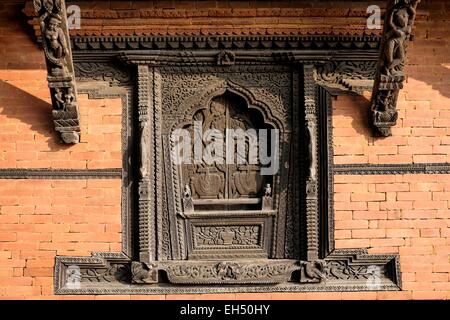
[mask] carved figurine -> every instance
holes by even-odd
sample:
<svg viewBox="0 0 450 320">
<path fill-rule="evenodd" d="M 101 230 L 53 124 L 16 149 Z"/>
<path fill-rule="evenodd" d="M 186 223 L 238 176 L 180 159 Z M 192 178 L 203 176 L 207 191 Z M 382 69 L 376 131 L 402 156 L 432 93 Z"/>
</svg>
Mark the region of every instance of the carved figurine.
<svg viewBox="0 0 450 320">
<path fill-rule="evenodd" d="M 56 103 L 56 110 L 63 110 L 64 108 L 64 104 L 63 93 L 61 88 L 57 88 L 56 87 L 54 96 Z"/>
<path fill-rule="evenodd" d="M 44 33 L 46 38 L 49 42 L 52 49 L 54 53 L 55 58 L 59 59 L 64 57 L 68 53 L 67 49 L 67 45 L 63 31 L 60 26 L 62 21 L 58 15 L 52 15 L 49 19 L 48 27 L 45 29 Z"/>
<path fill-rule="evenodd" d="M 374 111 L 374 117 L 375 123 L 386 123 L 395 122 L 397 119 L 397 113 L 395 107 L 395 99 L 394 95 L 392 91 L 387 91 L 383 92 L 379 92 L 375 100 L 379 109 L 379 110 Z"/>
<path fill-rule="evenodd" d="M 69 42 L 69 36 L 67 26 L 67 20 L 64 0 L 33 0 L 35 10 L 38 15 L 41 29 L 43 47 L 45 56 L 48 73 L 48 79 L 52 101 L 53 112 L 52 112 L 55 128 L 60 133 L 63 142 L 69 144 L 79 143 L 80 139 L 80 125 L 79 116 L 76 99 L 76 87 Z"/>
<path fill-rule="evenodd" d="M 191 189 L 187 183 L 184 188 L 183 195 L 183 199 L 184 211 L 189 213 L 194 211 L 194 206 L 192 197 L 192 193 Z"/>
<path fill-rule="evenodd" d="M 233 52 L 229 51 L 221 51 L 217 56 L 217 65 L 222 66 L 229 66 L 234 64 L 235 62 L 235 56 Z"/>
<path fill-rule="evenodd" d="M 392 10 L 389 19 L 388 32 L 386 33 L 385 52 L 384 50 L 385 58 L 383 73 L 388 76 L 393 75 L 393 76 L 401 74 L 401 70 L 405 57 L 405 52 L 406 42 L 411 34 L 412 26 L 412 22 L 414 21 L 416 13 L 414 6 L 407 6 Z"/>
<path fill-rule="evenodd" d="M 56 76 L 60 75 L 65 76 L 67 72 L 65 67 L 65 58 L 68 54 L 68 48 L 66 38 L 63 29 L 61 28 L 62 18 L 57 14 L 51 14 L 45 13 L 41 18 L 41 25 L 42 31 L 46 44 L 44 44 L 44 48 L 47 59 L 53 64 L 57 66 L 52 69 L 52 75 Z M 45 20 L 48 20 L 47 24 L 46 24 Z"/>
<path fill-rule="evenodd" d="M 149 146 L 147 136 L 147 126 L 145 122 L 140 123 L 140 174 L 142 179 L 146 179 L 148 175 L 148 164 Z"/>
<path fill-rule="evenodd" d="M 307 261 L 301 262 L 301 277 L 300 282 L 303 283 L 310 283 L 326 281 L 326 276 L 325 272 L 326 262 L 322 260 L 317 260 L 313 261 Z"/>
<path fill-rule="evenodd" d="M 147 264 L 142 262 L 133 261 L 131 265 L 132 281 L 132 283 L 139 284 L 148 284 L 157 283 L 158 281 L 157 266 L 151 263 Z"/>
<path fill-rule="evenodd" d="M 73 105 L 75 100 L 75 97 L 74 92 L 72 87 L 68 87 L 70 88 L 67 88 L 67 91 L 64 97 L 64 110 L 66 111 L 70 111 L 73 109 Z"/>
<path fill-rule="evenodd" d="M 263 211 L 267 211 L 272 210 L 272 205 L 273 207 L 272 200 L 272 191 L 271 184 L 269 183 L 267 183 L 264 190 L 264 195 L 262 199 L 262 209 Z"/>
<path fill-rule="evenodd" d="M 272 195 L 272 189 L 270 184 L 268 182 L 265 187 L 265 192 L 264 196 L 267 197 L 271 197 Z"/>
<path fill-rule="evenodd" d="M 396 107 L 399 90 L 403 87 L 404 75 L 403 70 L 406 54 L 407 43 L 411 37 L 412 28 L 416 13 L 416 8 L 420 0 L 391 0 L 388 4 L 383 37 L 384 41 L 381 49 L 379 63 L 372 94 L 370 120 L 376 136 L 386 137 L 391 135 L 391 127 L 395 126 L 398 116 Z"/>
<path fill-rule="evenodd" d="M 188 199 L 192 197 L 192 193 L 190 188 L 188 184 L 186 184 L 184 188 L 184 198 Z"/>
</svg>

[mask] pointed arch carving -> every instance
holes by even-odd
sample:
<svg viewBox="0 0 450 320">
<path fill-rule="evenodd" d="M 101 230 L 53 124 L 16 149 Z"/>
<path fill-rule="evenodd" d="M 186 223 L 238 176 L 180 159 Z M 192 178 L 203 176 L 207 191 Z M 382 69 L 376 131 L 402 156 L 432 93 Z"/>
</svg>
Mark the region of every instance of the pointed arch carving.
<svg viewBox="0 0 450 320">
<path fill-rule="evenodd" d="M 197 111 L 208 108 L 212 100 L 217 97 L 224 95 L 227 91 L 240 97 L 245 101 L 248 109 L 253 109 L 258 110 L 263 117 L 265 123 L 270 124 L 273 128 L 277 128 L 282 132 L 289 132 L 288 124 L 284 121 L 282 116 L 279 111 L 280 106 L 275 106 L 270 102 L 265 101 L 263 98 L 257 97 L 249 90 L 229 80 L 221 81 L 203 91 L 201 96 L 188 99 L 181 109 L 186 110 L 183 119 L 172 126 L 172 130 L 181 127 L 185 124 L 190 122 Z"/>
</svg>

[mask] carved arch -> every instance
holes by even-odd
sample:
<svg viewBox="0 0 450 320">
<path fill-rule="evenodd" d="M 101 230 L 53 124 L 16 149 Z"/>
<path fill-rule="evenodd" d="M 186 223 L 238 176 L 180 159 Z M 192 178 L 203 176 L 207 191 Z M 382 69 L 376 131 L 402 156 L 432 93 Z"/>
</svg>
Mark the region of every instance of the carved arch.
<svg viewBox="0 0 450 320">
<path fill-rule="evenodd" d="M 187 100 L 186 105 L 181 108 L 187 110 L 182 120 L 177 122 L 172 126 L 172 130 L 182 127 L 186 124 L 190 124 L 195 113 L 200 110 L 208 108 L 208 107 L 213 99 L 226 93 L 227 91 L 238 96 L 244 100 L 248 109 L 255 109 L 263 116 L 264 123 L 268 124 L 284 133 L 289 131 L 281 116 L 277 114 L 276 109 L 271 103 L 258 99 L 251 91 L 231 81 L 225 81 L 217 85 L 206 90 L 202 96 L 193 98 Z"/>
</svg>

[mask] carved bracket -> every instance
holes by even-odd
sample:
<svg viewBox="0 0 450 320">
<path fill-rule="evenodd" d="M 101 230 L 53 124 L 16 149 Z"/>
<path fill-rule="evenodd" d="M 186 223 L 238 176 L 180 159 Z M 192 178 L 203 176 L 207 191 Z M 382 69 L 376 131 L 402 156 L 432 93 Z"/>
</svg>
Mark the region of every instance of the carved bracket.
<svg viewBox="0 0 450 320">
<path fill-rule="evenodd" d="M 261 292 L 266 291 L 319 291 L 398 290 L 401 284 L 398 269 L 398 255 L 368 255 L 366 250 L 357 249 L 353 250 L 336 250 L 323 260 L 307 261 L 284 260 L 218 261 L 211 260 L 203 261 L 162 261 L 150 264 L 133 261 L 123 253 L 95 253 L 90 257 L 57 257 L 55 267 L 55 294 L 159 294 L 193 292 L 197 293 L 214 292 L 235 292 L 242 291 L 243 287 L 225 286 L 216 286 L 206 287 L 205 284 L 246 284 L 249 291 L 256 289 Z M 168 283 L 163 286 L 154 285 L 158 282 L 158 271 L 166 273 Z M 296 272 L 299 272 L 299 281 L 302 286 L 293 286 Z M 172 284 L 190 284 L 189 289 Z M 259 284 L 278 284 L 275 286 L 265 286 L 253 287 Z"/>
<path fill-rule="evenodd" d="M 77 95 L 70 43 L 69 33 L 68 33 L 66 9 L 64 0 L 34 0 L 34 7 L 39 16 L 40 25 L 42 33 L 42 43 L 44 50 L 48 73 L 48 81 L 53 108 L 52 112 L 56 131 L 60 132 L 63 142 L 69 144 L 79 143 L 80 139 L 80 127 L 79 114 L 77 102 Z"/>
<path fill-rule="evenodd" d="M 391 135 L 391 127 L 395 125 L 398 117 L 396 107 L 399 90 L 403 87 L 403 83 L 405 76 L 403 72 L 407 46 L 411 36 L 412 28 L 416 14 L 416 8 L 420 0 L 390 0 L 387 8 L 381 47 L 381 51 L 373 91 L 371 105 L 371 122 L 377 135 L 386 137 Z"/>
<path fill-rule="evenodd" d="M 330 92 L 334 92 L 338 95 L 343 94 L 347 92 L 355 94 L 361 94 L 365 91 L 372 90 L 373 87 L 377 64 L 376 60 L 371 59 L 369 60 L 350 60 L 336 61 L 332 60 L 322 64 L 317 64 L 315 72 L 315 78 L 318 84 L 324 87 Z"/>
<path fill-rule="evenodd" d="M 127 256 L 118 254 L 96 254 L 92 257 L 58 257 L 55 269 L 56 294 L 144 294 L 233 292 L 398 290 L 400 285 L 397 256 L 368 255 L 364 250 L 334 250 L 332 202 L 326 202 L 332 197 L 332 151 L 331 147 L 330 90 L 334 88 L 341 93 L 352 89 L 371 88 L 376 69 L 377 49 L 364 47 L 364 53 L 353 53 L 353 49 L 306 52 L 298 44 L 293 50 L 291 38 L 276 42 L 279 46 L 263 50 L 208 48 L 204 50 L 171 50 L 172 43 L 160 38 L 164 50 L 130 50 L 98 49 L 88 46 L 79 50 L 75 56 L 78 80 L 99 80 L 103 86 L 126 83 L 132 93 L 125 116 L 133 110 L 134 171 L 131 194 L 139 193 L 132 211 L 133 227 L 127 226 L 128 233 L 137 233 L 139 244 L 134 251 L 126 251 Z M 262 117 L 276 128 L 283 128 L 282 143 L 294 142 L 292 148 L 304 152 L 298 169 L 266 184 L 263 192 L 258 193 L 250 210 L 233 210 L 232 219 L 254 219 L 240 231 L 231 222 L 220 230 L 214 225 L 208 229 L 198 221 L 227 216 L 220 211 L 210 216 L 194 208 L 198 203 L 193 195 L 196 190 L 180 178 L 170 155 L 174 149 L 169 134 L 172 129 L 192 119 L 200 106 L 208 106 L 211 98 L 226 93 L 241 95 L 248 104 L 262 111 Z M 154 38 L 130 38 L 120 42 L 138 44 L 139 48 L 156 43 Z M 290 97 L 293 92 L 292 111 L 272 98 L 285 95 Z M 299 194 L 278 193 L 277 186 L 290 184 Z M 219 245 L 214 238 L 202 236 L 211 230 L 219 230 Z M 288 210 L 275 214 L 279 201 L 286 201 Z M 277 221 L 275 236 L 268 237 L 272 221 Z M 79 284 L 72 286 L 73 274 L 79 268 Z M 302 216 L 289 214 L 295 207 L 300 209 Z M 117 58 L 128 65 L 114 67 Z M 288 164 L 291 158 L 287 152 L 281 154 Z M 290 132 L 296 139 L 285 138 Z M 83 39 L 92 44 L 92 37 Z M 234 42 L 233 37 L 222 41 Z M 281 44 L 286 50 L 280 54 Z M 202 38 L 193 38 L 196 44 Z M 266 44 L 259 39 L 258 46 Z M 252 240 L 245 244 L 241 239 Z M 298 124 L 294 129 L 289 123 Z"/>
</svg>

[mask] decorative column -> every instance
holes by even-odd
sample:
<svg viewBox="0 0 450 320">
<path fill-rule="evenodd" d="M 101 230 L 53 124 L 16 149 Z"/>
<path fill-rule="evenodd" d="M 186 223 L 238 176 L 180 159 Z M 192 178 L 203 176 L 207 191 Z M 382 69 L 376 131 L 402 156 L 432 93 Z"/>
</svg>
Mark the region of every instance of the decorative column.
<svg viewBox="0 0 450 320">
<path fill-rule="evenodd" d="M 398 114 L 396 107 L 399 91 L 403 87 L 403 83 L 405 76 L 403 71 L 406 54 L 406 49 L 411 36 L 412 27 L 416 14 L 416 8 L 420 0 L 390 0 L 386 12 L 382 39 L 380 56 L 372 95 L 370 119 L 376 135 L 386 137 L 391 135 L 391 127 L 396 125 Z"/>
<path fill-rule="evenodd" d="M 44 50 L 48 74 L 48 81 L 52 103 L 53 110 L 52 112 L 56 131 L 60 132 L 63 143 L 72 144 L 80 142 L 80 131 L 79 114 L 77 102 L 77 95 L 69 34 L 67 24 L 67 18 L 65 0 L 34 0 L 34 7 L 39 16 L 42 38 L 42 43 Z"/>
<path fill-rule="evenodd" d="M 318 186 L 319 170 L 318 153 L 318 113 L 316 99 L 317 86 L 314 77 L 314 66 L 306 63 L 303 68 L 304 76 L 304 85 L 305 121 L 305 133 L 307 140 L 308 163 L 306 187 L 306 235 L 307 239 L 306 246 L 306 257 L 307 261 L 301 261 L 300 278 L 300 282 L 306 283 L 313 282 L 319 282 L 326 278 L 323 273 L 325 262 L 319 259 L 319 201 Z"/>
<path fill-rule="evenodd" d="M 154 188 L 153 184 L 154 178 L 151 162 L 151 152 L 153 135 L 152 130 L 153 109 L 151 104 L 152 98 L 152 92 L 151 88 L 152 80 L 152 73 L 150 73 L 148 65 L 140 64 L 137 67 L 138 91 L 139 137 L 139 179 L 138 186 L 139 198 L 138 202 L 139 216 L 139 261 L 133 262 L 131 270 L 133 283 L 158 283 L 158 278 L 157 267 L 155 263 L 156 257 L 155 217 L 154 196 Z"/>
</svg>

